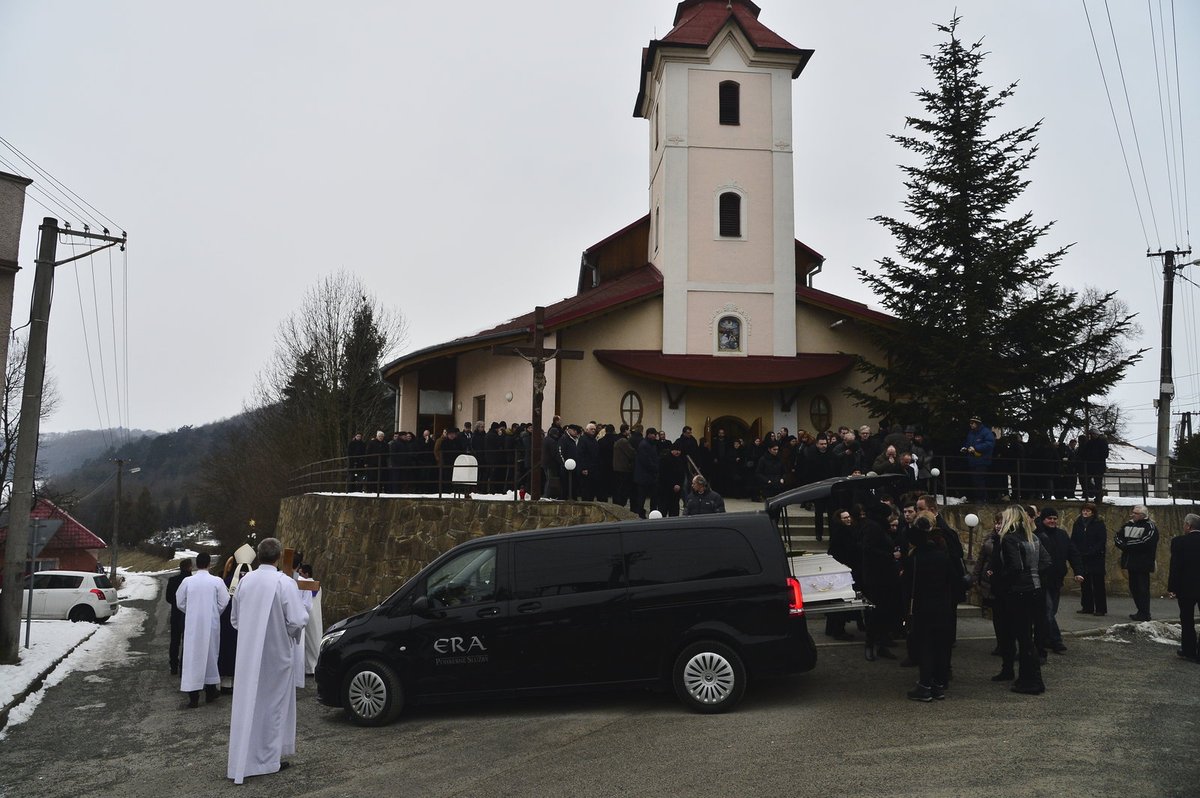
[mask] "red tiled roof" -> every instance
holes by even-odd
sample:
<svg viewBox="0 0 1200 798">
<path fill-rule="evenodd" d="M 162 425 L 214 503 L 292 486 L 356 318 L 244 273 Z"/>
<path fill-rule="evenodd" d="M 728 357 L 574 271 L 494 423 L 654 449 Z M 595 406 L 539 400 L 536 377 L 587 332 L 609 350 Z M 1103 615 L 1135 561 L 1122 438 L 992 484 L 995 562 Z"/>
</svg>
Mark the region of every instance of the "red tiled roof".
<svg viewBox="0 0 1200 798">
<path fill-rule="evenodd" d="M 837 295 L 802 285 L 797 285 L 796 292 L 797 300 L 813 305 L 849 315 L 866 321 L 889 326 L 897 321 L 894 316 L 872 309 L 865 304 L 846 299 Z"/>
<path fill-rule="evenodd" d="M 31 519 L 50 519 L 61 520 L 63 524 L 47 544 L 45 550 L 100 549 L 107 548 L 106 543 L 93 533 L 71 515 L 44 498 L 39 498 L 30 514 Z M 0 545 L 7 540 L 8 528 L 3 526 L 0 530 Z"/>
<path fill-rule="evenodd" d="M 760 8 L 748 0 L 685 0 L 678 5 L 673 28 L 661 41 L 666 44 L 707 47 L 731 17 L 738 24 L 752 45 L 759 49 L 799 53 L 804 52 L 769 29 L 758 20 Z"/>
<path fill-rule="evenodd" d="M 853 355 L 802 353 L 792 357 L 754 356 L 667 355 L 651 350 L 597 350 L 593 353 L 601 363 L 634 375 L 673 383 L 706 387 L 755 388 L 788 386 L 825 378 L 846 370 L 854 364 Z"/>
<path fill-rule="evenodd" d="M 758 19 L 760 8 L 749 0 L 683 0 L 677 7 L 673 29 L 660 40 L 653 40 L 642 52 L 641 82 L 633 116 L 642 116 L 642 103 L 645 96 L 647 73 L 652 69 L 658 48 L 664 46 L 698 48 L 708 48 L 727 23 L 731 22 L 737 26 L 756 50 L 797 55 L 798 59 L 791 76 L 797 78 L 814 52 L 810 49 L 798 48 L 762 24 Z"/>
<path fill-rule="evenodd" d="M 564 299 L 545 308 L 544 329 L 548 332 L 610 312 L 624 305 L 662 294 L 663 276 L 653 264 L 647 264 L 617 279 L 575 296 Z M 393 377 L 431 360 L 479 348 L 482 341 L 497 343 L 504 340 L 522 340 L 532 335 L 534 311 L 525 314 L 483 331 L 424 349 L 399 358 L 384 366 L 382 370 L 386 378 Z"/>
</svg>

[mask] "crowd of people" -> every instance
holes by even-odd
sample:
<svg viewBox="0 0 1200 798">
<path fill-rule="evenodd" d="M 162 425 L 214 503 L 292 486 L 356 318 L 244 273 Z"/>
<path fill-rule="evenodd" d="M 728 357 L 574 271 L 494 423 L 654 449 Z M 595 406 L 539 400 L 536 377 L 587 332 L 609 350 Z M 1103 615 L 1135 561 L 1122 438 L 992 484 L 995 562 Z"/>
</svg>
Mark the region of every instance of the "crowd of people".
<svg viewBox="0 0 1200 798">
<path fill-rule="evenodd" d="M 202 690 L 207 705 L 232 692 L 227 776 L 239 785 L 246 777 L 276 772 L 289 766 L 282 757 L 295 753 L 296 693 L 315 666 L 322 625 L 318 590 L 300 589 L 299 580 L 312 580 L 312 565 L 301 564 L 291 577 L 276 568 L 284 549 L 276 538 L 266 538 L 253 553 L 248 547 L 227 560 L 222 578 L 211 572 L 211 556 L 206 552 L 180 562 L 179 572 L 168 580 L 165 597 L 171 608 L 169 656 L 171 675 L 180 674 L 180 689 L 187 697 L 180 709 L 199 709 Z"/>
<path fill-rule="evenodd" d="M 550 497 L 610 501 L 638 510 L 637 501 L 669 515 L 687 497 L 691 473 L 704 475 L 712 490 L 727 497 L 761 499 L 791 487 L 832 477 L 871 473 L 897 473 L 909 480 L 908 490 L 925 486 L 938 467 L 949 493 L 981 501 L 998 500 L 1100 499 L 1107 465 L 1108 441 L 1097 429 L 1060 443 L 1045 436 L 999 435 L 974 416 L 963 441 L 937 448 L 918 428 L 908 425 L 841 427 L 812 434 L 802 429 L 793 434 L 785 427 L 754 438 L 734 436 L 718 426 L 711 439 L 699 437 L 686 425 L 675 438 L 664 430 L 599 423 L 565 424 L 556 416 L 544 435 L 541 452 L 544 493 Z M 437 493 L 452 490 L 456 456 L 470 453 L 475 459 L 478 492 L 502 492 L 530 488 L 532 426 L 500 422 L 464 422 L 461 429 L 451 426 L 436 436 L 427 428 L 419 436 L 410 431 L 378 432 L 369 439 L 357 433 L 347 447 L 348 489 L 379 493 Z"/>
<path fill-rule="evenodd" d="M 1069 573 L 1081 588 L 1078 613 L 1103 617 L 1109 613 L 1105 586 L 1109 533 L 1093 502 L 1084 503 L 1068 534 L 1055 508 L 1013 504 L 995 516 L 992 530 L 983 542 L 972 573 L 968 573 L 959 534 L 946 523 L 933 496 L 909 494 L 895 504 L 887 494 L 835 511 L 828 553 L 851 570 L 856 585 L 873 605 L 867 612 L 827 614 L 825 634 L 836 639 L 854 639 L 844 626 L 854 620 L 865 634 L 866 660 L 897 659 L 890 649 L 903 639 L 907 653 L 900 665 L 919 668 L 918 682 L 907 697 L 920 701 L 944 699 L 951 676 L 951 654 L 957 626 L 956 609 L 973 586 L 992 622 L 996 642 L 992 654 L 1001 658 L 1001 669 L 991 680 L 1008 684 L 1014 692 L 1036 695 L 1046 691 L 1042 670 L 1050 652 L 1063 655 L 1067 650 L 1057 618 L 1064 581 Z M 1130 620 L 1150 621 L 1150 575 L 1155 569 L 1159 533 L 1145 506 L 1137 504 L 1110 542 L 1119 551 L 1136 609 Z M 1200 595 L 1200 515 L 1190 514 L 1184 520 L 1186 533 L 1172 541 L 1168 591 L 1179 603 L 1182 634 L 1181 658 L 1199 662 L 1194 623 Z"/>
</svg>

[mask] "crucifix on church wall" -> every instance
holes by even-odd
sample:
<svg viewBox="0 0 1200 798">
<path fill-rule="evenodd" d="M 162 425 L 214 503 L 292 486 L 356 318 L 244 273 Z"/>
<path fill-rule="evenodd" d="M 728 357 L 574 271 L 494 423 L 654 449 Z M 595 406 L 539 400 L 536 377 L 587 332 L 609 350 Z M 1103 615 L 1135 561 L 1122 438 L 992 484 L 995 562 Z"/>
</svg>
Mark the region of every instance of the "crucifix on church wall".
<svg viewBox="0 0 1200 798">
<path fill-rule="evenodd" d="M 534 309 L 534 320 L 531 332 L 533 341 L 532 346 L 493 347 L 493 355 L 520 356 L 533 367 L 531 423 L 530 468 L 530 494 L 535 501 L 541 498 L 541 451 L 544 432 L 542 422 L 542 404 L 546 385 L 545 364 L 553 360 L 582 360 L 585 354 L 580 350 L 546 349 L 544 345 L 544 325 L 545 307 L 539 306 Z"/>
</svg>

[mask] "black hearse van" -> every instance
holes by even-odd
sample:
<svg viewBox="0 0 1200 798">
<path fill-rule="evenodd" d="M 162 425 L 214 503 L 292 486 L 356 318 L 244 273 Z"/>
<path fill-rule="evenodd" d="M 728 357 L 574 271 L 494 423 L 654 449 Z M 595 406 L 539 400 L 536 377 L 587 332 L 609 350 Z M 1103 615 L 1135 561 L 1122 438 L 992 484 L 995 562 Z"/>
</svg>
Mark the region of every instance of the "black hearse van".
<svg viewBox="0 0 1200 798">
<path fill-rule="evenodd" d="M 336 623 L 324 635 L 316 668 L 317 698 L 324 704 L 343 707 L 354 723 L 378 726 L 392 721 L 407 703 L 565 691 L 589 688 L 662 685 L 672 687 L 684 704 L 700 712 L 723 712 L 741 699 L 748 682 L 760 676 L 805 671 L 815 666 L 816 650 L 806 625 L 799 584 L 790 578 L 783 542 L 767 514 L 759 512 L 621 522 L 495 535 L 471 540 L 441 555 L 374 609 Z"/>
</svg>

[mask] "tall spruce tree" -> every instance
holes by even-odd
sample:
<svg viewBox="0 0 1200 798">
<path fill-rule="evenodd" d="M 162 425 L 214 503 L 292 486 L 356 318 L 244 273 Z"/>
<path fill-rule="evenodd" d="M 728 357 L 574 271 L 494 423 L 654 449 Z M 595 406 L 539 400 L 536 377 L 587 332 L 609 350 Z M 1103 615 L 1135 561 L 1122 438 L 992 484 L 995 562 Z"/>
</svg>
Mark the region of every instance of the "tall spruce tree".
<svg viewBox="0 0 1200 798">
<path fill-rule="evenodd" d="M 1089 323 L 1114 296 L 1093 294 L 1085 300 L 1051 280 L 1069 245 L 1035 253 L 1053 224 L 1036 224 L 1031 213 L 1012 211 L 1029 182 L 1025 175 L 1038 150 L 1034 140 L 1042 122 L 993 134 L 989 129 L 997 112 L 1014 93 L 1016 82 L 996 91 L 982 83 L 983 43 L 965 45 L 958 35 L 958 17 L 937 28 L 948 36 L 934 54 L 922 56 L 934 71 L 935 87 L 916 92 L 926 114 L 906 118 L 907 134 L 889 136 L 917 158 L 915 164 L 901 166 L 907 191 L 903 218 L 882 215 L 874 218 L 895 237 L 898 256 L 879 259 L 877 270 L 856 269 L 896 321 L 890 328 L 871 331 L 882 360 L 860 357 L 856 368 L 867 377 L 865 389 L 849 389 L 847 394 L 877 417 L 924 425 L 935 437 L 950 443 L 963 433 L 968 416 L 979 415 L 986 423 L 1011 429 L 1048 432 L 1077 425 L 1077 409 L 1108 390 L 1140 353 L 1129 354 L 1121 344 L 1130 333 L 1133 317 L 1126 315 L 1103 325 Z"/>
</svg>

